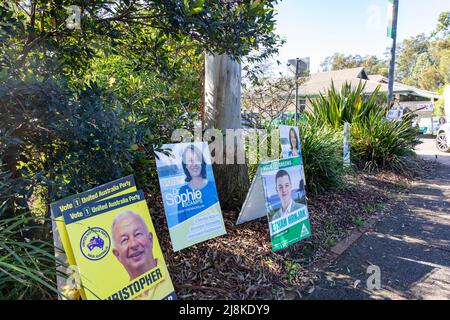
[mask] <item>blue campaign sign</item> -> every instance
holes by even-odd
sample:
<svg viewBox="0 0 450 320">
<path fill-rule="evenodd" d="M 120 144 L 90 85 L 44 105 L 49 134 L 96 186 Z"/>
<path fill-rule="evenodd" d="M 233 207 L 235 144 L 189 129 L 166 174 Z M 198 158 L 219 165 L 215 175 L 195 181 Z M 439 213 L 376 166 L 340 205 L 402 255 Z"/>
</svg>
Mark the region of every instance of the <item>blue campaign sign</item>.
<svg viewBox="0 0 450 320">
<path fill-rule="evenodd" d="M 206 142 L 167 144 L 162 146 L 168 153 L 158 152 L 156 161 L 165 212 L 174 251 L 180 250 L 200 242 L 222 235 L 226 233 L 216 188 L 208 146 Z"/>
</svg>

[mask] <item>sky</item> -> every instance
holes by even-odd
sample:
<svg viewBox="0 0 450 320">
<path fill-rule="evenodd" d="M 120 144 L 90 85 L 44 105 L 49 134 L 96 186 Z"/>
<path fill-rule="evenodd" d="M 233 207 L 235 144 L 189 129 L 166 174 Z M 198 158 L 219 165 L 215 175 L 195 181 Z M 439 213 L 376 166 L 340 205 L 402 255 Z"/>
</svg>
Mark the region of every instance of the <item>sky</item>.
<svg viewBox="0 0 450 320">
<path fill-rule="evenodd" d="M 387 37 L 387 8 L 388 0 L 283 0 L 276 6 L 277 33 L 286 40 L 277 58 L 285 65 L 288 59 L 311 57 L 311 73 L 318 72 L 322 61 L 335 53 L 369 55 L 378 55 L 381 59 L 391 43 Z M 436 27 L 439 14 L 445 11 L 450 11 L 450 0 L 399 0 L 398 33 L 398 41 L 423 33 L 428 34 Z"/>
</svg>

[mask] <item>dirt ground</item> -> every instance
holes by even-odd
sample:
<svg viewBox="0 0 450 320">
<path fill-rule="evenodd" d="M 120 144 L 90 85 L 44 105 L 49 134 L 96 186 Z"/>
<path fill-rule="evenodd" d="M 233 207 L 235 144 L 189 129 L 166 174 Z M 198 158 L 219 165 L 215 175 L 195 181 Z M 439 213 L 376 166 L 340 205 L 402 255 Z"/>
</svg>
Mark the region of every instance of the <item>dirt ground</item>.
<svg viewBox="0 0 450 320">
<path fill-rule="evenodd" d="M 149 203 L 153 203 L 152 214 L 162 248 L 167 248 L 164 253 L 177 294 L 180 299 L 298 299 L 304 295 L 303 290 L 310 288 L 320 277 L 322 270 L 336 258 L 330 251 L 331 247 L 354 231 L 363 226 L 364 221 L 375 215 L 390 210 L 390 201 L 405 191 L 412 179 L 390 173 L 380 173 L 376 175 L 359 174 L 348 177 L 348 182 L 345 189 L 318 196 L 308 198 L 308 205 L 311 221 L 312 237 L 276 253 L 272 252 L 267 222 L 265 217 L 236 227 L 237 212 L 224 212 L 224 218 L 227 230 L 227 235 L 202 243 L 176 253 L 172 252 L 162 207 L 156 209 L 154 203 L 161 203 L 159 198 L 152 199 L 149 194 Z"/>
</svg>

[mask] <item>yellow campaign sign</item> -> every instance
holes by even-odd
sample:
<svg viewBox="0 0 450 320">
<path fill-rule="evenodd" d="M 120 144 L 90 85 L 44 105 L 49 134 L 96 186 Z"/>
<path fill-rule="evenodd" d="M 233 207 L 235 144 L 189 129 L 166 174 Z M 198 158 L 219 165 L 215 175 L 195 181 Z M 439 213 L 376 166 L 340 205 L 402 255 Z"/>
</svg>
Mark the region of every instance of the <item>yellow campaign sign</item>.
<svg viewBox="0 0 450 320">
<path fill-rule="evenodd" d="M 81 281 L 87 299 L 111 299 L 115 300 L 146 299 L 158 300 L 163 299 L 176 299 L 173 286 L 148 209 L 143 192 L 139 191 L 107 199 L 68 210 L 63 215 L 75 259 L 79 269 Z"/>
<path fill-rule="evenodd" d="M 68 210 L 79 207 L 87 203 L 101 200 L 137 191 L 133 175 L 129 176 L 115 180 L 106 184 L 97 187 L 76 195 L 74 195 L 51 204 L 50 208 L 52 219 L 52 225 L 55 249 L 55 255 L 58 260 L 68 265 L 72 268 L 76 266 L 76 262 L 67 232 L 63 216 L 63 213 Z M 84 290 L 77 288 L 68 280 L 58 276 L 57 282 L 59 291 L 67 298 L 72 299 L 77 299 L 81 296 L 83 299 L 87 299 Z M 59 271 L 63 273 L 68 273 L 64 268 L 58 267 Z"/>
</svg>

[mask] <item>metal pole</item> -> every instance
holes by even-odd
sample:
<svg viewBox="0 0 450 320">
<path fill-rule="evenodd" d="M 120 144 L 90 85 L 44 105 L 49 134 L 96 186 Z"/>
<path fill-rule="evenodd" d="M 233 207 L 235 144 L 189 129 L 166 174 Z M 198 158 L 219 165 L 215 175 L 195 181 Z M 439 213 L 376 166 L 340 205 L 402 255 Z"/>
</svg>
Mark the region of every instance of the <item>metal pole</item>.
<svg viewBox="0 0 450 320">
<path fill-rule="evenodd" d="M 393 4 L 392 37 L 392 41 L 391 54 L 389 74 L 388 93 L 388 105 L 391 106 L 393 99 L 393 86 L 394 82 L 395 64 L 396 47 L 397 33 L 397 28 L 398 10 L 399 0 L 393 0 Z"/>
<path fill-rule="evenodd" d="M 296 66 L 295 79 L 296 83 L 295 85 L 296 89 L 295 96 L 295 123 L 297 126 L 298 120 L 298 80 L 299 74 L 298 76 L 299 70 L 299 58 L 296 58 Z"/>
</svg>

